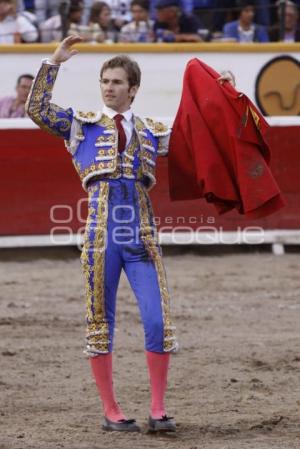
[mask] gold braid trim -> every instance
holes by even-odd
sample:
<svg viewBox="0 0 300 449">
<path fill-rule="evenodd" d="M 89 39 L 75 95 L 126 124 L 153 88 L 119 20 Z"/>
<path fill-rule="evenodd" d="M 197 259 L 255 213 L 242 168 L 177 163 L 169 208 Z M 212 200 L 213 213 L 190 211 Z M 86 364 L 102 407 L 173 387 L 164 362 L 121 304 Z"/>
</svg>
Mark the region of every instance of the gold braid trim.
<svg viewBox="0 0 300 449">
<path fill-rule="evenodd" d="M 166 352 L 175 351 L 178 346 L 175 335 L 175 328 L 172 324 L 170 316 L 170 297 L 167 286 L 165 271 L 161 255 L 159 250 L 157 234 L 156 228 L 152 228 L 149 218 L 149 214 L 153 211 L 148 209 L 148 204 L 151 205 L 148 195 L 140 184 L 141 183 L 135 183 L 139 198 L 140 220 L 140 237 L 150 258 L 153 260 L 157 274 L 161 298 L 161 303 L 163 316 L 164 330 L 164 351 Z M 154 230 L 154 236 L 152 233 Z"/>
<path fill-rule="evenodd" d="M 171 131 L 169 127 L 161 122 L 155 121 L 154 120 L 150 118 L 145 118 L 146 126 L 152 133 L 155 137 L 165 136 L 169 135 Z"/>
<path fill-rule="evenodd" d="M 26 102 L 25 108 L 30 118 L 42 129 L 53 134 L 67 138 L 69 137 L 69 132 L 71 128 L 72 118 L 72 110 L 68 109 L 66 110 L 50 102 L 52 96 L 52 92 L 59 68 L 60 67 L 43 63 L 36 77 L 33 82 L 31 89 Z"/>
<path fill-rule="evenodd" d="M 105 315 L 105 298 L 104 296 L 105 282 L 104 276 L 105 272 L 105 258 L 107 227 L 108 205 L 109 184 L 105 182 L 101 182 L 99 188 L 96 210 L 92 203 L 89 208 L 89 216 L 87 222 L 87 236 L 90 232 L 91 228 L 91 224 L 96 222 L 94 241 L 90 242 L 88 238 L 86 239 L 81 258 L 84 267 L 84 271 L 86 279 L 86 296 L 87 318 L 87 354 L 91 356 L 95 356 L 102 353 L 107 353 L 109 349 L 109 333 L 108 324 Z M 89 261 L 89 255 L 92 252 L 93 261 Z M 93 290 L 91 286 L 93 283 Z"/>
</svg>

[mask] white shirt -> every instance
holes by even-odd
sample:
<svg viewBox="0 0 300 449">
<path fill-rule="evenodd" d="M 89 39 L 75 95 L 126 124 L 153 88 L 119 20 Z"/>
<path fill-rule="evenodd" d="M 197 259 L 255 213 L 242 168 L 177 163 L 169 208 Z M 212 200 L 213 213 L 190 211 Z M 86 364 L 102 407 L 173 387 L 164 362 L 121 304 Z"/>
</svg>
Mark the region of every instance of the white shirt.
<svg viewBox="0 0 300 449">
<path fill-rule="evenodd" d="M 54 41 L 60 41 L 62 38 L 62 22 L 61 17 L 60 15 L 56 15 L 52 17 L 51 17 L 45 21 L 40 24 L 41 43 L 42 42 L 46 42 L 46 43 Z"/>
<path fill-rule="evenodd" d="M 38 32 L 34 26 L 27 18 L 20 15 L 15 16 L 9 15 L 4 20 L 0 21 L 0 44 L 9 44 L 14 43 L 14 33 L 19 33 L 22 39 L 26 42 L 35 42 L 38 37 Z"/>
<path fill-rule="evenodd" d="M 122 119 L 121 123 L 125 132 L 126 138 L 126 146 L 128 145 L 131 139 L 134 125 L 133 124 L 133 114 L 131 108 L 126 111 L 121 113 L 122 114 L 124 118 Z M 111 119 L 113 119 L 116 115 L 120 114 L 120 113 L 104 105 L 102 111 L 103 113 Z"/>
<path fill-rule="evenodd" d="M 255 28 L 254 25 L 251 25 L 250 29 L 248 30 L 243 29 L 239 24 L 238 28 L 239 40 L 241 42 L 253 42 L 255 32 Z"/>
</svg>

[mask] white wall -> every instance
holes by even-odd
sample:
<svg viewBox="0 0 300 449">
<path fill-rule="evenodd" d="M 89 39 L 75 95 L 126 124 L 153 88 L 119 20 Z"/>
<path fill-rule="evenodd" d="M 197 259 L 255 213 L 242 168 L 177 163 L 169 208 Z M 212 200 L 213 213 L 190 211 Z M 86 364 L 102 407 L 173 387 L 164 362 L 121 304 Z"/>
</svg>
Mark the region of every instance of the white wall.
<svg viewBox="0 0 300 449">
<path fill-rule="evenodd" d="M 185 66 L 190 59 L 198 57 L 218 71 L 229 69 L 237 76 L 237 88 L 245 93 L 254 101 L 254 85 L 256 76 L 263 65 L 281 53 L 277 52 L 244 52 L 241 45 L 241 52 L 225 52 L 173 53 L 129 53 L 140 64 L 142 71 L 142 85 L 134 105 L 135 112 L 143 116 L 174 116 L 180 99 L 182 79 Z M 63 65 L 60 70 L 55 88 L 53 101 L 64 107 L 72 106 L 76 109 L 86 110 L 98 110 L 101 106 L 99 86 L 99 70 L 102 63 L 117 53 L 87 53 L 82 52 Z M 16 79 L 19 74 L 27 72 L 35 74 L 42 59 L 48 57 L 51 53 L 0 53 L 1 80 L 0 87 L 0 96 L 13 94 Z M 287 52 L 300 61 L 300 50 L 293 52 Z"/>
</svg>

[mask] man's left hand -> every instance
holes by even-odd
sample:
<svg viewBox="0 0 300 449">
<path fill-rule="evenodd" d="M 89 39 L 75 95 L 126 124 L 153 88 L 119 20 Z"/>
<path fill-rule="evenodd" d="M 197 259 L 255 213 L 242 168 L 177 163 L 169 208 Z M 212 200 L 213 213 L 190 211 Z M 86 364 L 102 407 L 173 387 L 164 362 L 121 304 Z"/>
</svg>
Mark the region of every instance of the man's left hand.
<svg viewBox="0 0 300 449">
<path fill-rule="evenodd" d="M 234 88 L 236 85 L 235 78 L 234 74 L 230 71 L 223 71 L 222 73 L 221 71 L 221 76 L 217 79 L 220 84 L 224 84 L 224 82 L 228 81 Z"/>
</svg>

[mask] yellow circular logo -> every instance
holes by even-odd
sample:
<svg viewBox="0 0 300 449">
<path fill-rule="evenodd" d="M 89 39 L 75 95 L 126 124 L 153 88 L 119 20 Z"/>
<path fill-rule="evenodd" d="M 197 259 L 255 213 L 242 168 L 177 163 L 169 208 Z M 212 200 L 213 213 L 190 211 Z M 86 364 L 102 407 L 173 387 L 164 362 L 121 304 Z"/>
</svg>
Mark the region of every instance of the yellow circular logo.
<svg viewBox="0 0 300 449">
<path fill-rule="evenodd" d="M 286 55 L 277 57 L 268 62 L 260 71 L 256 79 L 255 92 L 256 101 L 263 114 L 267 116 L 279 115 L 300 115 L 300 62 L 294 58 Z"/>
</svg>

